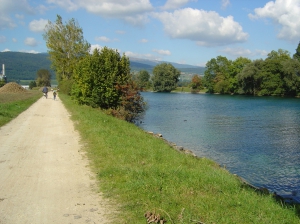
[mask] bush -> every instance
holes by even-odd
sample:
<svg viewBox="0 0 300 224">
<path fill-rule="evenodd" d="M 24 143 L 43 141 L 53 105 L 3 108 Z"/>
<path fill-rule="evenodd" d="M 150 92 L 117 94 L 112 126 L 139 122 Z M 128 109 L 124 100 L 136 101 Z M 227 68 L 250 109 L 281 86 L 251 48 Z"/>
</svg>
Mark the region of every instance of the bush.
<svg viewBox="0 0 300 224">
<path fill-rule="evenodd" d="M 73 84 L 73 80 L 63 80 L 59 82 L 59 88 L 60 92 L 65 93 L 63 94 L 71 95 L 71 91 Z"/>
<path fill-rule="evenodd" d="M 115 88 L 117 89 L 122 93 L 120 106 L 115 109 L 112 108 L 107 110 L 107 113 L 116 117 L 120 119 L 125 120 L 129 122 L 132 122 L 137 119 L 142 115 L 146 108 L 146 104 L 143 99 L 138 89 L 137 84 L 132 81 L 124 85 L 119 85 Z"/>
</svg>

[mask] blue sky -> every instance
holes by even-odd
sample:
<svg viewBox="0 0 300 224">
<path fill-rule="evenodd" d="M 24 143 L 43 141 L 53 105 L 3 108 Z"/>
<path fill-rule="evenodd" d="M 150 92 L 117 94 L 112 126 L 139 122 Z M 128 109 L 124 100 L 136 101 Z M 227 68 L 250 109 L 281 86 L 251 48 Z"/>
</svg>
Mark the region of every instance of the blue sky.
<svg viewBox="0 0 300 224">
<path fill-rule="evenodd" d="M 154 60 L 159 60 L 194 65 L 205 66 L 207 61 L 220 55 L 225 56 L 229 59 L 234 60 L 238 57 L 243 56 L 252 60 L 266 57 L 269 52 L 273 50 L 284 49 L 294 54 L 300 40 L 300 0 L 276 0 L 272 1 L 266 0 L 0 0 L 0 51 L 12 51 L 36 53 L 48 52 L 42 36 L 45 25 L 48 20 L 55 22 L 57 13 L 66 21 L 75 18 L 83 30 L 84 38 L 91 44 L 92 48 L 100 48 L 104 46 L 118 50 L 122 54 L 132 57 Z"/>
</svg>

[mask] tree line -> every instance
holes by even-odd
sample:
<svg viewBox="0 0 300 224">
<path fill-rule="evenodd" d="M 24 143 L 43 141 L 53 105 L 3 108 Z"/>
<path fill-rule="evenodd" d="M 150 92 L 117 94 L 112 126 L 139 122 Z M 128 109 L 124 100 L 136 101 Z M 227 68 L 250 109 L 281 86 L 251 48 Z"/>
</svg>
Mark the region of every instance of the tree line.
<svg viewBox="0 0 300 224">
<path fill-rule="evenodd" d="M 292 58 L 288 51 L 280 49 L 277 51 L 274 50 L 270 52 L 265 60 L 259 59 L 251 61 L 250 59 L 244 57 L 240 57 L 233 61 L 221 56 L 214 58 L 207 62 L 206 66 L 206 70 L 203 78 L 199 77 L 193 77 L 191 85 L 193 89 L 197 89 L 206 88 L 208 93 L 233 94 L 240 94 L 260 96 L 268 96 L 272 95 L 285 96 L 300 96 L 300 43 L 299 43 L 295 53 Z"/>
<path fill-rule="evenodd" d="M 273 50 L 268 54 L 266 59 L 251 60 L 245 57 L 240 57 L 235 60 L 229 60 L 223 56 L 218 56 L 209 60 L 206 64 L 206 69 L 203 76 L 199 75 L 194 75 L 189 83 L 181 83 L 183 86 L 186 85 L 191 88 L 191 92 L 195 92 L 203 91 L 208 93 L 229 94 L 236 94 L 260 96 L 269 96 L 273 95 L 282 96 L 300 96 L 300 43 L 299 43 L 295 54 L 291 57 L 288 51 L 281 49 L 277 51 Z M 153 74 L 152 78 L 147 71 L 141 71 L 135 75 L 135 80 L 142 89 L 151 89 L 158 92 L 169 92 L 175 89 L 178 85 L 180 75 L 180 71 L 171 66 L 170 64 L 162 63 L 153 68 Z"/>
</svg>

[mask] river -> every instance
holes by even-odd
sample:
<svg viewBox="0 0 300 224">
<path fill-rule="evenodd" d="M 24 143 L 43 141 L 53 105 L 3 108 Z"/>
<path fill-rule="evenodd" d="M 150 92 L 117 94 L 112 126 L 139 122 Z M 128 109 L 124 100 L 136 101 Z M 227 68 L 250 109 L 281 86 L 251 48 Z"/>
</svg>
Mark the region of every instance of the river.
<svg viewBox="0 0 300 224">
<path fill-rule="evenodd" d="M 230 172 L 236 174 L 257 187 L 263 187 L 285 197 L 292 197 L 300 202 L 300 99 L 292 98 L 236 96 L 203 94 L 177 93 L 162 93 L 142 92 L 143 96 L 148 105 L 146 113 L 139 126 L 144 130 L 162 134 L 165 139 L 191 150 L 199 157 L 207 157 L 226 167 Z"/>
</svg>

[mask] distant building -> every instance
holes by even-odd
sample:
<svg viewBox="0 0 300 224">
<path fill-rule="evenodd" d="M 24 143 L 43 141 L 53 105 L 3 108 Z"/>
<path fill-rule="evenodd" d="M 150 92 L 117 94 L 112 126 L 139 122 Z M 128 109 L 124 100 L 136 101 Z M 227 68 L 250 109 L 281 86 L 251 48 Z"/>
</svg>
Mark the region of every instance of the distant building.
<svg viewBox="0 0 300 224">
<path fill-rule="evenodd" d="M 2 68 L 2 70 L 0 74 L 0 79 L 1 81 L 4 80 L 6 84 L 7 82 L 7 78 L 5 74 L 5 66 L 3 63 Z"/>
</svg>

